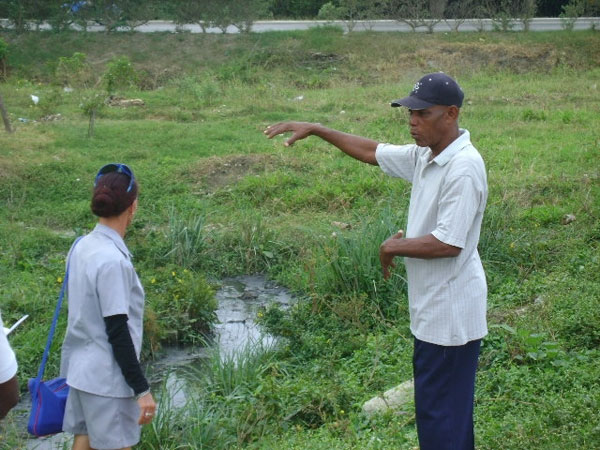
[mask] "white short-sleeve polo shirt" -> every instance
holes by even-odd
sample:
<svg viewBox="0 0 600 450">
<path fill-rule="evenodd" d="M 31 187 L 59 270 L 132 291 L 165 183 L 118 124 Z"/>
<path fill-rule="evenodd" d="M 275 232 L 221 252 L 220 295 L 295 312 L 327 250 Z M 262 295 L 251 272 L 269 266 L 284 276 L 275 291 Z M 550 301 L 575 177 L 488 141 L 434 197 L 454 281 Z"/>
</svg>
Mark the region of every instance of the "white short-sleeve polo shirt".
<svg viewBox="0 0 600 450">
<path fill-rule="evenodd" d="M 66 377 L 68 385 L 85 392 L 110 397 L 133 397 L 133 391 L 128 385 L 114 356 L 105 327 L 104 317 L 125 313 L 128 317 L 128 326 L 136 353 L 139 359 L 142 342 L 144 298 L 144 291 L 131 262 L 131 256 L 122 238 L 115 230 L 99 223 L 92 232 L 80 240 L 71 250 L 69 257 L 68 296 L 68 320 L 67 329 L 62 349 L 61 366 L 61 374 Z"/>
<path fill-rule="evenodd" d="M 381 169 L 388 175 L 405 179 L 412 183 L 408 220 L 405 238 L 415 238 L 431 234 L 442 242 L 462 249 L 457 257 L 431 259 L 405 258 L 407 274 L 411 330 L 415 337 L 426 342 L 448 346 L 462 345 L 470 341 L 484 337 L 487 333 L 486 311 L 487 305 L 487 287 L 484 270 L 477 249 L 483 215 L 488 196 L 486 172 L 483 160 L 471 142 L 469 132 L 461 128 L 459 137 L 433 159 L 430 148 L 413 145 L 378 144 L 376 158 Z"/>
<path fill-rule="evenodd" d="M 0 314 L 0 384 L 7 382 L 16 375 L 18 368 L 17 361 L 14 352 L 10 346 L 7 337 L 4 332 L 4 326 Z"/>
</svg>

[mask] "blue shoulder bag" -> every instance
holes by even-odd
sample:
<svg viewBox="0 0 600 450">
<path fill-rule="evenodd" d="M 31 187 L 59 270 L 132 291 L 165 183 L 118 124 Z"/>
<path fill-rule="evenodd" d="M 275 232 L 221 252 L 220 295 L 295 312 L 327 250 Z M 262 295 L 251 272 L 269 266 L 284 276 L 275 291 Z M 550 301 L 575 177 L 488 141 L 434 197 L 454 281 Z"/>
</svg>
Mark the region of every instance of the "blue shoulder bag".
<svg viewBox="0 0 600 450">
<path fill-rule="evenodd" d="M 63 282 L 48 337 L 41 364 L 38 371 L 37 377 L 29 380 L 28 387 L 31 397 L 32 405 L 27 428 L 29 433 L 36 436 L 44 436 L 62 432 L 62 428 L 66 402 L 69 389 L 65 378 L 60 377 L 47 381 L 42 381 L 46 364 L 53 339 L 57 321 L 60 312 L 65 291 L 67 288 L 69 269 L 69 262 L 67 262 L 67 266 Z M 73 249 L 81 237 L 79 237 L 72 246 Z"/>
</svg>

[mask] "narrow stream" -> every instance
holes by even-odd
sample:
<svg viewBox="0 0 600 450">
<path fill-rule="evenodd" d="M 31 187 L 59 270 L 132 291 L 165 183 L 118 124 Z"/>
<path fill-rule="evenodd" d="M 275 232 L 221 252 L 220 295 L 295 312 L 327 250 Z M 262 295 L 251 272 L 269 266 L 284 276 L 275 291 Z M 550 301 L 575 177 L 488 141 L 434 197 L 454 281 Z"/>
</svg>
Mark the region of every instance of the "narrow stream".
<svg viewBox="0 0 600 450">
<path fill-rule="evenodd" d="M 295 301 L 288 291 L 268 280 L 263 275 L 246 275 L 223 280 L 216 296 L 218 303 L 217 315 L 218 321 L 215 327 L 215 337 L 212 345 L 217 347 L 222 358 L 230 357 L 250 345 L 259 344 L 266 346 L 273 345 L 275 341 L 272 336 L 262 333 L 255 319 L 259 310 L 273 303 L 277 303 L 285 309 Z M 186 348 L 173 347 L 163 349 L 163 355 L 148 366 L 150 382 L 157 388 L 164 382 L 172 407 L 184 407 L 186 403 L 186 394 L 188 382 L 186 376 L 190 368 L 202 366 L 204 360 L 212 349 L 208 348 Z M 27 449 L 48 450 L 62 449 L 64 444 L 70 449 L 72 439 L 70 435 L 62 433 L 50 437 L 37 439 L 33 438 L 27 440 Z M 23 427 L 25 429 L 30 399 L 24 396 L 21 405 L 17 407 L 25 416 Z"/>
</svg>

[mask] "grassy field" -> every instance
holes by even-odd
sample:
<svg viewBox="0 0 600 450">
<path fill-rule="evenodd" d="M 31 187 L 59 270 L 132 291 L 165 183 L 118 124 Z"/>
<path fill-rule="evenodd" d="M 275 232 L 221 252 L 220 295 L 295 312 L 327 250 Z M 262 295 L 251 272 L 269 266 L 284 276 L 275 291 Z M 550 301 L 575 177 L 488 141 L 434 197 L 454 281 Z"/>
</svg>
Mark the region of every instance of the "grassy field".
<svg viewBox="0 0 600 450">
<path fill-rule="evenodd" d="M 198 379 L 193 405 L 185 412 L 169 408 L 165 398 L 153 427 L 145 428 L 142 448 L 362 449 L 413 448 L 417 446 L 413 412 L 365 418 L 359 410 L 366 400 L 410 378 L 412 348 L 402 267 L 387 284 L 378 272 L 378 244 L 396 229 L 405 228 L 410 186 L 350 159 L 314 137 L 285 149 L 282 137 L 269 142 L 261 132 L 268 124 L 286 119 L 313 121 L 385 142 L 410 142 L 406 114 L 389 107 L 389 101 L 406 94 L 423 73 L 442 69 L 457 78 L 467 94 L 460 120 L 486 161 L 490 194 L 479 247 L 489 280 L 489 335 L 483 343 L 476 395 L 476 440 L 478 449 L 600 449 L 600 277 L 600 173 L 598 161 L 600 154 L 600 36 L 597 32 L 416 34 L 345 34 L 326 28 L 307 31 L 240 36 L 208 36 L 185 34 L 0 34 L 9 45 L 8 76 L 0 87 L 16 133 L 0 133 L 0 306 L 4 321 L 9 324 L 27 312 L 31 317 L 10 340 L 19 358 L 21 385 L 36 372 L 64 267 L 64 257 L 74 237 L 95 226 L 88 202 L 97 167 L 114 160 L 132 165 L 141 186 L 139 213 L 127 239 L 148 297 L 144 356 L 149 360 L 164 342 L 198 343 L 214 318 L 213 281 L 228 275 L 263 272 L 296 292 L 301 301 L 288 314 L 271 307 L 260 314 L 266 329 L 286 339 L 278 352 L 250 349 L 236 362 L 215 357 Z M 99 110 L 93 137 L 87 138 L 88 120 L 81 107 L 97 94 L 105 99 L 108 76 L 122 75 L 113 96 L 143 99 L 144 107 L 104 107 Z M 1 426 L 0 445 L 17 449 L 24 442 L 13 413 Z M 63 315 L 46 375 L 55 375 L 65 320 Z M 135 71 L 109 72 L 115 58 L 127 56 Z M 86 65 L 64 67 L 75 51 L 86 55 Z M 343 231 L 332 222 L 348 223 L 352 228 Z M 31 103 L 31 93 L 41 98 L 38 106 Z M 59 112 L 61 120 L 41 120 Z"/>
</svg>

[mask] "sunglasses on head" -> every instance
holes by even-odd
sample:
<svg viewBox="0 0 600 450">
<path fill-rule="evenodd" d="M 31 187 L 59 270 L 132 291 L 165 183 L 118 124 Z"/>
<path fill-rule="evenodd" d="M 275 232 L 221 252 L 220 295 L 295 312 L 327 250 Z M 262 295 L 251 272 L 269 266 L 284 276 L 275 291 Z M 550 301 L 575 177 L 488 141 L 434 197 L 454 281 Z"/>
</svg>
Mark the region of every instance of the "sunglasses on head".
<svg viewBox="0 0 600 450">
<path fill-rule="evenodd" d="M 94 183 L 94 187 L 96 187 L 99 179 L 104 175 L 108 173 L 116 172 L 126 174 L 130 179 L 130 181 L 126 192 L 130 192 L 134 185 L 135 179 L 133 172 L 127 165 L 118 163 L 111 163 L 101 167 L 96 176 Z"/>
</svg>

